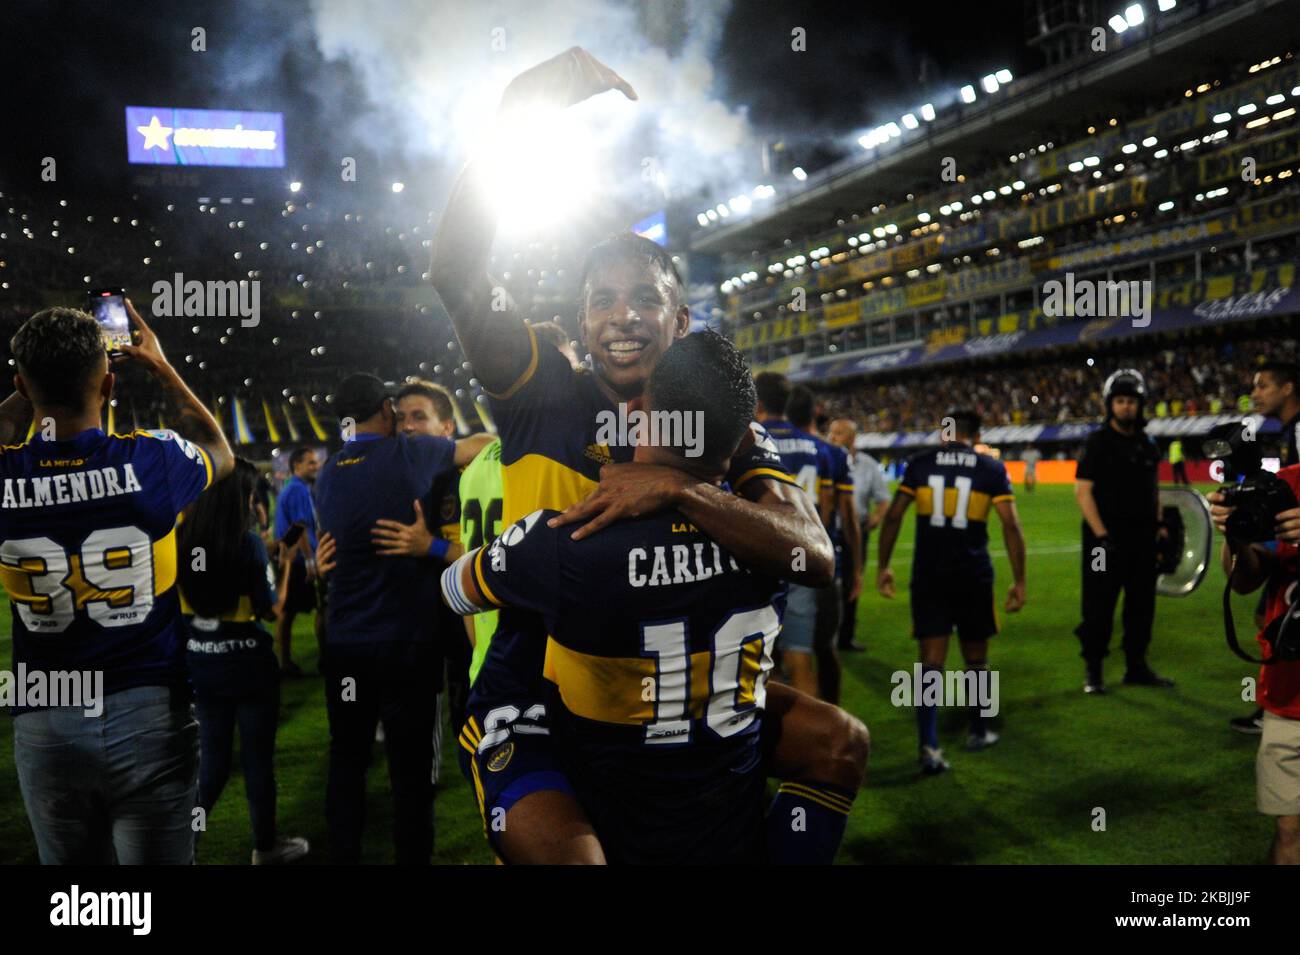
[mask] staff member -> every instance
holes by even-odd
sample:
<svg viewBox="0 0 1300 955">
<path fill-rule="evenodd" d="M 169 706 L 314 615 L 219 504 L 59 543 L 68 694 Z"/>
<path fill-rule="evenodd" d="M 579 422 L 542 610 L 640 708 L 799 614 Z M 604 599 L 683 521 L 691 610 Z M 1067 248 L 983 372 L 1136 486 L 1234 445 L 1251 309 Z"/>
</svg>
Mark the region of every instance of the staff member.
<svg viewBox="0 0 1300 955">
<path fill-rule="evenodd" d="M 1161 455 L 1154 439 L 1144 433 L 1143 408 L 1146 395 L 1145 381 L 1137 370 L 1125 369 L 1113 373 L 1105 382 L 1102 395 L 1106 413 L 1104 425 L 1088 437 L 1077 468 L 1076 499 L 1083 515 L 1082 588 L 1083 621 L 1076 629 L 1086 666 L 1085 694 L 1104 694 L 1103 662 L 1109 651 L 1115 607 L 1122 589 L 1125 595 L 1122 615 L 1127 668 L 1123 683 L 1159 687 L 1173 687 L 1173 681 L 1155 674 L 1145 659 L 1152 634 L 1155 606 L 1158 512 L 1157 470 Z"/>
<path fill-rule="evenodd" d="M 277 497 L 274 525 L 275 540 L 283 541 L 294 525 L 299 524 L 305 528 L 290 568 L 288 595 L 281 615 L 276 622 L 275 639 L 281 675 L 291 677 L 300 677 L 304 671 L 292 660 L 291 645 L 293 622 L 298 613 L 314 614 L 314 629 L 319 651 L 322 646 L 324 616 L 320 611 L 316 582 L 317 573 L 314 555 L 317 544 L 317 517 L 311 490 L 321 467 L 315 450 L 301 446 L 292 452 L 289 459 L 290 476 Z"/>
<path fill-rule="evenodd" d="M 436 569 L 427 559 L 411 556 L 381 556 L 375 552 L 373 530 L 380 520 L 408 524 L 417 516 L 413 502 L 420 501 L 424 514 L 438 513 L 435 484 L 471 459 L 488 439 L 456 443 L 446 438 L 398 433 L 393 399 L 382 379 L 359 373 L 342 381 L 334 402 L 340 419 L 355 422 L 355 436 L 327 461 L 317 483 L 317 506 L 322 528 L 336 543 L 335 565 L 328 577 L 327 626 L 323 666 L 331 740 L 326 809 L 333 863 L 356 864 L 359 860 L 365 810 L 365 780 L 378 721 L 383 720 L 392 791 L 396 861 L 400 864 L 429 864 L 433 845 L 433 737 L 436 715 L 435 696 L 442 687 L 442 646 L 437 629 L 440 594 Z"/>
<path fill-rule="evenodd" d="M 862 557 L 860 563 L 865 578 L 870 533 L 879 525 L 887 510 L 891 499 L 888 485 L 878 462 L 870 454 L 855 447 L 857 428 L 852 419 L 840 418 L 831 422 L 828 433 L 830 442 L 844 449 L 849 456 L 856 513 L 859 518 Z M 856 628 L 858 598 L 849 599 L 850 595 L 847 589 L 843 595 L 844 602 L 837 649 L 848 652 L 860 652 L 866 649 L 854 641 Z"/>
</svg>

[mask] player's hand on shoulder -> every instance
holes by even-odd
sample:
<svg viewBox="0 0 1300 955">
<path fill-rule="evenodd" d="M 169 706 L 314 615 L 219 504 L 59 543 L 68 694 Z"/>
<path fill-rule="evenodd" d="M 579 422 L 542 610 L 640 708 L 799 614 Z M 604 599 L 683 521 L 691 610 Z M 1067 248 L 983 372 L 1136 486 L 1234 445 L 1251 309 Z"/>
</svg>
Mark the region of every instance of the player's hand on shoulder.
<svg viewBox="0 0 1300 955">
<path fill-rule="evenodd" d="M 1015 613 L 1020 611 L 1024 606 L 1027 600 L 1026 591 L 1026 586 L 1022 583 L 1013 583 L 1008 592 L 1005 607 L 1006 613 Z"/>
<path fill-rule="evenodd" d="M 516 76 L 507 87 L 501 102 L 502 111 L 518 108 L 564 108 L 609 90 L 619 90 L 630 100 L 638 99 L 636 92 L 626 80 L 583 48 L 576 46 Z"/>
<path fill-rule="evenodd" d="M 893 571 L 887 567 L 878 571 L 877 582 L 877 590 L 880 595 L 887 599 L 893 599 L 895 595 L 896 591 L 895 581 Z"/>
<path fill-rule="evenodd" d="M 577 523 L 583 523 L 572 535 L 572 539 L 580 540 L 619 520 L 643 516 L 673 506 L 679 492 L 694 481 L 688 474 L 674 468 L 641 463 L 607 464 L 600 470 L 600 485 L 582 501 L 548 521 L 548 526 L 557 527 Z"/>
</svg>

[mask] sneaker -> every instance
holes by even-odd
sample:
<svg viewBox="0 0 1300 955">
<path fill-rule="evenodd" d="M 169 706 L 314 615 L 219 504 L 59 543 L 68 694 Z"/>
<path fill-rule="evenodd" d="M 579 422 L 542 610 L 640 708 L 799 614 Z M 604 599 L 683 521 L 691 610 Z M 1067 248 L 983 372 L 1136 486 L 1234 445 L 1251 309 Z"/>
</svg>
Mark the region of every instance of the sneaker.
<svg viewBox="0 0 1300 955">
<path fill-rule="evenodd" d="M 938 775 L 951 769 L 949 763 L 944 759 L 942 749 L 923 745 L 920 750 L 919 761 L 922 774 L 927 776 Z"/>
<path fill-rule="evenodd" d="M 1247 716 L 1231 719 L 1229 722 L 1232 729 L 1243 734 L 1258 735 L 1262 733 L 1263 710 L 1258 708 L 1254 713 Z"/>
<path fill-rule="evenodd" d="M 1163 688 L 1169 688 L 1175 685 L 1172 679 L 1160 676 L 1150 669 L 1144 669 L 1127 671 L 1123 681 L 1124 685 L 1136 685 Z"/>
<path fill-rule="evenodd" d="M 1000 738 L 999 734 L 992 730 L 987 728 L 980 732 L 973 731 L 968 735 L 965 746 L 966 751 L 973 752 L 989 748 L 997 743 Z"/>
<path fill-rule="evenodd" d="M 287 864 L 303 857 L 309 852 L 309 842 L 300 836 L 284 839 L 277 839 L 273 848 L 265 851 L 255 849 L 252 854 L 252 865 L 268 865 Z"/>
<path fill-rule="evenodd" d="M 1083 689 L 1085 694 L 1094 695 L 1105 695 L 1107 691 L 1100 666 L 1095 667 L 1089 666 L 1087 669 L 1086 681 Z"/>
</svg>

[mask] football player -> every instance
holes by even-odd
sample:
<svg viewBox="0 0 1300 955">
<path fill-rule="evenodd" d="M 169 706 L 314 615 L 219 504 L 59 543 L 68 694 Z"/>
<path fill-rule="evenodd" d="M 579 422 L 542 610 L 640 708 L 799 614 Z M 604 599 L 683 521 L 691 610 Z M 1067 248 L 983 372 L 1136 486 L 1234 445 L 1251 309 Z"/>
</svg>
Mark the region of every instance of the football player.
<svg viewBox="0 0 1300 955">
<path fill-rule="evenodd" d="M 592 821 L 608 861 L 639 864 L 762 863 L 765 784 L 759 736 L 771 650 L 781 623 L 784 587 L 778 580 L 747 571 L 679 511 L 669 510 L 613 524 L 602 533 L 576 542 L 566 529 L 547 524 L 556 511 L 543 508 L 508 529 L 490 548 L 470 552 L 443 574 L 443 598 L 457 611 L 469 614 L 488 607 L 521 607 L 543 615 L 546 671 L 559 693 L 547 715 L 563 769 Z M 733 345 L 710 331 L 687 336 L 662 356 L 646 389 L 649 409 L 701 416 L 704 431 L 700 455 L 688 457 L 684 446 L 637 445 L 633 460 L 686 471 L 698 480 L 719 483 L 754 414 L 754 386 L 745 363 Z M 506 717 L 486 721 L 473 771 L 479 779 L 514 756 Z"/>
<path fill-rule="evenodd" d="M 896 590 L 890 561 L 905 512 L 914 499 L 917 506 L 916 537 L 911 580 L 913 635 L 918 641 L 923 684 L 942 679 L 950 637 L 955 627 L 967 670 L 976 674 L 987 669 L 988 640 L 999 631 L 993 592 L 994 572 L 988 550 L 987 518 L 991 508 L 998 513 L 1014 579 L 1004 604 L 1008 613 L 1018 612 L 1026 601 L 1025 545 L 1005 465 L 973 449 L 979 435 L 979 419 L 975 411 L 951 411 L 945 423 L 950 432 L 940 448 L 912 457 L 882 526 L 879 548 L 878 591 L 891 600 Z M 920 766 L 926 776 L 944 772 L 949 768 L 938 741 L 936 706 L 915 700 L 920 745 Z M 976 700 L 970 707 L 971 725 L 966 747 L 970 752 L 992 746 L 999 738 L 980 713 L 987 701 Z"/>
<path fill-rule="evenodd" d="M 487 273 L 495 227 L 491 185 L 482 162 L 470 162 L 456 183 L 435 239 L 430 274 L 468 358 L 488 392 L 501 435 L 505 523 L 510 524 L 541 508 L 570 509 L 552 521 L 588 523 L 573 534 L 579 540 L 620 518 L 675 506 L 722 547 L 752 568 L 805 583 L 826 584 L 833 574 L 833 551 L 816 513 L 785 474 L 774 451 L 753 439 L 733 459 L 728 491 L 672 468 L 631 461 L 632 447 L 596 441 L 599 418 L 638 398 L 657 357 L 688 331 L 689 309 L 675 264 L 657 244 L 628 234 L 594 248 L 583 270 L 581 330 L 595 373 L 575 372 L 555 348 L 538 340 Z M 501 706 L 514 706 L 521 715 L 513 760 L 482 783 L 481 804 L 486 822 L 503 808 L 506 828 L 494 845 L 513 861 L 599 861 L 604 858 L 589 822 L 548 750 L 542 673 L 545 643 L 539 616 L 514 609 L 504 610 L 474 688 L 466 731 L 476 746 L 486 733 L 480 719 Z M 773 812 L 780 817 L 802 808 L 814 838 L 769 841 L 781 860 L 821 859 L 843 833 L 845 805 L 862 780 L 867 752 L 866 729 L 846 714 L 791 692 L 773 693 L 769 706 L 774 763 L 783 777 L 805 785 L 780 791 Z M 503 118 L 571 105 L 611 89 L 636 97 L 626 81 L 578 47 L 515 77 L 502 99 Z"/>
</svg>

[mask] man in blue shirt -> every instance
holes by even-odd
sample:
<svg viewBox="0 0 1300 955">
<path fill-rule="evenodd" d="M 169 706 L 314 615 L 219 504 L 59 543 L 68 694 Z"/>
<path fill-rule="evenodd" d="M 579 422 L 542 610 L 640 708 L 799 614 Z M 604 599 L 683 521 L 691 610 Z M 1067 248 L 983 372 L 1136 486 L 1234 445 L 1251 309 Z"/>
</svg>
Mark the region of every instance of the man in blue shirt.
<svg viewBox="0 0 1300 955">
<path fill-rule="evenodd" d="M 156 380 L 170 404 L 170 418 L 188 438 L 169 430 L 109 435 L 100 429 L 101 414 L 115 384 L 100 326 L 89 314 L 68 308 L 45 309 L 24 323 L 11 342 L 18 394 L 29 400 L 37 432 L 30 442 L 0 451 L 0 576 L 12 604 L 14 669 L 51 687 L 80 685 L 81 701 L 58 697 L 20 700 L 14 720 L 15 760 L 23 798 L 43 864 L 191 864 L 198 761 L 197 730 L 187 688 L 184 631 L 177 593 L 176 521 L 180 511 L 233 468 L 233 454 L 216 421 L 169 364 L 155 336 L 127 301 L 136 344 L 120 346 L 113 360 L 141 368 Z M 0 407 L 1 435 L 9 439 L 13 396 Z M 101 674 L 102 691 L 87 699 L 84 682 Z"/>
<path fill-rule="evenodd" d="M 314 556 L 317 544 L 317 517 L 311 490 L 321 467 L 315 449 L 300 447 L 293 450 L 289 459 L 290 474 L 277 499 L 274 527 L 275 539 L 282 542 L 296 523 L 306 528 L 293 546 L 296 552 L 290 568 L 289 590 L 283 611 L 276 623 L 275 640 L 282 676 L 302 676 L 302 670 L 291 658 L 292 625 L 298 612 L 315 614 L 314 626 L 318 649 L 323 647 L 323 631 L 325 615 L 321 614 L 316 585 L 317 574 Z"/>
<path fill-rule="evenodd" d="M 321 529 L 333 537 L 337 551 L 328 577 L 327 626 L 323 663 L 331 740 L 326 812 L 334 863 L 357 864 L 364 822 L 365 780 L 378 721 L 383 721 L 394 807 L 394 840 L 398 864 L 429 864 L 433 842 L 433 788 L 431 782 L 436 695 L 442 684 L 442 650 L 436 622 L 440 619 L 439 563 L 413 556 L 379 556 L 371 533 L 379 520 L 408 524 L 415 518 L 415 500 L 426 514 L 438 514 L 436 496 L 444 478 L 466 463 L 491 439 L 486 435 L 456 443 L 446 438 L 397 433 L 391 390 L 376 376 L 357 374 L 342 381 L 334 402 L 349 441 L 325 463 L 315 489 Z"/>
</svg>

